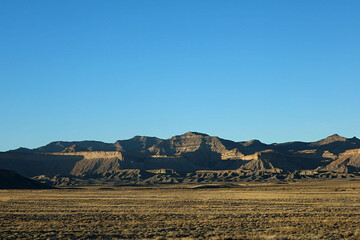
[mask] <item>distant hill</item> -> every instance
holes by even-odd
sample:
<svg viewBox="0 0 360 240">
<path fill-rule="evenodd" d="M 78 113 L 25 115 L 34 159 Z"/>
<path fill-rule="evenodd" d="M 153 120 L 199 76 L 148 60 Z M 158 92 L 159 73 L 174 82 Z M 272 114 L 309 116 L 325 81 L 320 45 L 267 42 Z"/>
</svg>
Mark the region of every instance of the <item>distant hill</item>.
<svg viewBox="0 0 360 240">
<path fill-rule="evenodd" d="M 46 189 L 51 188 L 50 186 L 22 176 L 12 171 L 3 169 L 0 169 L 0 189 Z"/>
<path fill-rule="evenodd" d="M 237 171 L 254 172 L 265 171 L 277 173 L 292 173 L 302 171 L 316 171 L 340 173 L 350 173 L 359 172 L 360 162 L 360 140 L 356 138 L 346 138 L 335 134 L 315 142 L 291 142 L 275 144 L 265 144 L 257 140 L 236 142 L 196 132 L 188 132 L 168 139 L 162 139 L 154 137 L 136 136 L 127 140 L 119 140 L 114 143 L 107 143 L 96 141 L 77 141 L 71 142 L 57 141 L 38 148 L 32 149 L 21 148 L 0 154 L 0 168 L 9 169 L 28 177 L 44 175 L 50 178 L 58 175 L 82 178 L 106 177 L 115 176 L 118 180 L 124 170 L 134 170 L 142 172 L 144 177 L 150 175 L 143 172 L 161 169 L 171 169 L 180 173 L 189 173 L 199 171 Z"/>
</svg>

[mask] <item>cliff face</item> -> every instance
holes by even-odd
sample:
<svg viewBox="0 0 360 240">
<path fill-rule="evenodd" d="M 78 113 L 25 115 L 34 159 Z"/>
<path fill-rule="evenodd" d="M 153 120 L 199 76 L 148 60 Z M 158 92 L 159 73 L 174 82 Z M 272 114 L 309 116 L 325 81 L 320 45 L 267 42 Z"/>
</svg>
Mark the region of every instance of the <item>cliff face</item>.
<svg viewBox="0 0 360 240">
<path fill-rule="evenodd" d="M 273 150 L 267 150 L 259 152 L 252 155 L 248 155 L 243 158 L 249 161 L 239 168 L 253 171 L 260 170 L 274 170 L 289 171 L 309 169 L 313 169 L 319 166 L 323 166 L 324 164 L 321 158 L 311 157 L 302 156 L 298 154 L 294 155 L 286 154 L 277 152 Z"/>
<path fill-rule="evenodd" d="M 49 176 L 53 176 L 59 174 L 65 175 L 70 173 L 75 164 L 84 157 L 80 155 L 59 155 L 53 154 L 31 153 L 0 153 L 0 168 L 14 171 L 22 175 L 27 177 L 31 177 L 44 174 Z"/>
<path fill-rule="evenodd" d="M 60 156 L 81 156 L 82 158 L 81 160 L 77 161 L 73 167 L 70 172 L 71 175 L 79 176 L 90 175 L 103 174 L 107 172 L 118 170 L 126 168 L 126 166 L 124 163 L 124 158 L 121 152 L 103 152 L 96 151 L 98 152 L 82 152 L 70 153 L 64 154 L 66 153 L 54 154 Z"/>
<path fill-rule="evenodd" d="M 348 150 L 343 153 L 342 153 L 330 163 L 324 167 L 319 167 L 318 170 L 336 172 L 348 173 L 355 172 L 360 172 L 360 149 L 351 149 L 353 150 Z"/>
<path fill-rule="evenodd" d="M 359 171 L 360 165 L 359 155 L 360 140 L 356 138 L 349 139 L 335 135 L 313 143 L 295 142 L 268 145 L 256 140 L 245 142 L 236 142 L 206 135 L 201 133 L 190 132 L 166 139 L 137 136 L 127 140 L 119 140 L 112 144 L 95 141 L 69 142 L 54 142 L 42 147 L 31 150 L 22 148 L 4 153 L 0 153 L 0 168 L 13 170 L 25 176 L 30 177 L 40 175 L 54 176 L 59 174 L 76 176 L 111 175 L 126 169 L 154 170 L 159 169 L 172 169 L 182 172 L 191 172 L 199 170 L 218 170 L 271 171 L 283 172 L 301 170 L 314 170 L 344 172 L 350 172 Z"/>
</svg>

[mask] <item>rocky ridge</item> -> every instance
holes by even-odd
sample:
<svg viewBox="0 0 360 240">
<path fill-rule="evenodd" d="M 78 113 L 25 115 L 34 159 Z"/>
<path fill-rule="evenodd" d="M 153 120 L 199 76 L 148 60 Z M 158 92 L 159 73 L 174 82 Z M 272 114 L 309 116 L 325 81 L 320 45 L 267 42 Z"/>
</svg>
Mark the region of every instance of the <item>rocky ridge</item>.
<svg viewBox="0 0 360 240">
<path fill-rule="evenodd" d="M 137 136 L 127 140 L 119 140 L 114 143 L 105 143 L 97 141 L 53 142 L 45 146 L 34 149 L 21 148 L 16 150 L 0 153 L 0 168 L 10 169 L 28 177 L 34 177 L 39 180 L 61 186 L 61 181 L 71 184 L 87 184 L 92 181 L 101 182 L 111 181 L 120 184 L 134 184 L 169 183 L 203 181 L 232 181 L 276 179 L 292 179 L 333 177 L 334 176 L 349 177 L 356 176 L 360 170 L 360 140 L 356 138 L 345 138 L 335 134 L 319 141 L 313 142 L 294 142 L 275 144 L 264 144 L 257 140 L 253 140 L 245 142 L 236 142 L 195 132 L 190 132 L 167 139 L 161 139 L 154 137 Z"/>
</svg>

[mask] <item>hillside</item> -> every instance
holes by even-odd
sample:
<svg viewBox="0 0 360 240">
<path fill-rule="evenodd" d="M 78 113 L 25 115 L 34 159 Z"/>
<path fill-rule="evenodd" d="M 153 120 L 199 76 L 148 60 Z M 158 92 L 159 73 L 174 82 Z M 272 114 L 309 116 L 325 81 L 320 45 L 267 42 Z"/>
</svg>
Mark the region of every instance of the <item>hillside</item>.
<svg viewBox="0 0 360 240">
<path fill-rule="evenodd" d="M 79 179 L 90 178 L 115 179 L 120 182 L 125 180 L 125 172 L 129 170 L 138 171 L 137 177 L 128 177 L 135 181 L 141 174 L 141 181 L 149 177 L 155 179 L 165 176 L 158 173 L 158 169 L 170 169 L 179 173 L 172 181 L 180 181 L 178 176 L 184 180 L 187 173 L 194 173 L 198 171 L 231 171 L 240 176 L 244 175 L 251 176 L 259 172 L 264 172 L 290 175 L 285 177 L 292 178 L 298 175 L 293 172 L 303 172 L 310 173 L 323 172 L 345 174 L 360 172 L 360 140 L 356 138 L 344 138 L 336 134 L 315 142 L 292 142 L 276 144 L 264 144 L 257 140 L 236 142 L 195 132 L 188 132 L 168 139 L 162 139 L 154 137 L 139 136 L 126 140 L 119 140 L 114 143 L 105 143 L 97 141 L 53 142 L 45 146 L 33 149 L 21 148 L 6 152 L 0 153 L 0 168 L 12 170 L 27 177 L 33 177 L 42 175 L 47 176 L 43 179 L 51 179 L 57 176 L 64 176 Z M 216 177 L 223 176 L 217 173 Z M 256 174 L 262 176 L 265 174 Z"/>
<path fill-rule="evenodd" d="M 51 188 L 50 186 L 22 176 L 12 171 L 3 169 L 0 169 L 0 189 L 44 189 Z"/>
</svg>

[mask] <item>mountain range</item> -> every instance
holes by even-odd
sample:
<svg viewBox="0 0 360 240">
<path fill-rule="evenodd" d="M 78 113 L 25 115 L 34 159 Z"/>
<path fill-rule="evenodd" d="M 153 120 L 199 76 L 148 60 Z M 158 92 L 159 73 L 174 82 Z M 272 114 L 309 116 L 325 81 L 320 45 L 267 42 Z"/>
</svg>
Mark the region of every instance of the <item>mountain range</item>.
<svg viewBox="0 0 360 240">
<path fill-rule="evenodd" d="M 61 141 L 53 142 L 41 147 L 33 149 L 22 148 L 0 153 L 0 168 L 14 171 L 24 176 L 39 180 L 51 182 L 56 185 L 61 185 L 61 181 L 71 184 L 81 181 L 109 181 L 138 183 L 151 182 L 182 182 L 193 179 L 206 179 L 206 176 L 216 176 L 208 179 L 217 179 L 224 174 L 226 175 L 220 179 L 243 179 L 239 176 L 248 176 L 248 180 L 254 178 L 286 178 L 298 176 L 334 176 L 349 176 L 357 175 L 360 171 L 360 141 L 357 137 L 349 138 L 342 137 L 336 134 L 315 142 L 290 142 L 275 144 L 266 144 L 256 140 L 236 142 L 195 132 L 188 132 L 165 140 L 156 137 L 136 136 L 127 140 L 119 140 L 114 143 L 106 143 L 98 141 L 77 141 L 69 142 Z M 160 181 L 155 180 L 165 178 Z"/>
</svg>

